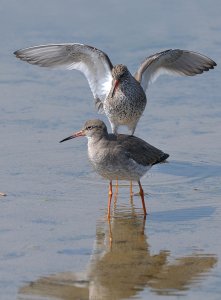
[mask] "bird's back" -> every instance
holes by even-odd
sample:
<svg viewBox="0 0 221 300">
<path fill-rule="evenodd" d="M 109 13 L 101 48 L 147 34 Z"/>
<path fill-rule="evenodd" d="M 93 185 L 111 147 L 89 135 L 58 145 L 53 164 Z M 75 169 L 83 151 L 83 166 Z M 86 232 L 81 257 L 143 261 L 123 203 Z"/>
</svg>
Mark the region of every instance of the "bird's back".
<svg viewBox="0 0 221 300">
<path fill-rule="evenodd" d="M 122 134 L 116 135 L 110 134 L 109 136 L 112 141 L 115 145 L 116 152 L 117 151 L 122 151 L 122 148 L 127 157 L 132 159 L 138 163 L 144 166 L 152 165 L 160 163 L 166 160 L 169 156 L 169 154 L 165 153 L 159 149 L 153 146 L 141 139 L 135 136 L 126 135 Z"/>
</svg>

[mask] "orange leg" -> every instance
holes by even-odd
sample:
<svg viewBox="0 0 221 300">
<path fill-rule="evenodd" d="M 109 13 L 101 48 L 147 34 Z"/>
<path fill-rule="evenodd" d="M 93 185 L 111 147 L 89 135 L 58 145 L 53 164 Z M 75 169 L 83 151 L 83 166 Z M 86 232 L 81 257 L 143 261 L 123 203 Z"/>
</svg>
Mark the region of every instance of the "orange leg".
<svg viewBox="0 0 221 300">
<path fill-rule="evenodd" d="M 142 231 L 141 232 L 143 236 L 145 232 L 145 230 L 146 216 L 147 215 L 144 215 L 142 227 Z"/>
<path fill-rule="evenodd" d="M 112 239 L 113 241 L 112 232 L 111 223 L 110 219 L 108 219 L 109 231 L 109 246 L 111 251 L 112 245 Z"/>
<path fill-rule="evenodd" d="M 116 188 L 118 188 L 118 179 L 116 179 Z"/>
<path fill-rule="evenodd" d="M 108 212 L 107 217 L 109 221 L 110 219 L 110 214 L 111 202 L 113 193 L 112 190 L 112 181 L 110 181 L 109 186 L 109 191 L 108 206 Z"/>
<path fill-rule="evenodd" d="M 146 209 L 144 197 L 144 192 L 141 184 L 139 180 L 138 182 L 140 189 L 140 194 L 142 202 L 143 209 L 144 213 L 144 217 L 146 217 L 147 214 Z"/>
<path fill-rule="evenodd" d="M 118 193 L 118 185 L 117 183 L 114 195 L 114 208 L 116 206 Z"/>
<path fill-rule="evenodd" d="M 133 183 L 134 182 L 130 181 L 130 195 L 132 198 L 133 194 Z"/>
</svg>

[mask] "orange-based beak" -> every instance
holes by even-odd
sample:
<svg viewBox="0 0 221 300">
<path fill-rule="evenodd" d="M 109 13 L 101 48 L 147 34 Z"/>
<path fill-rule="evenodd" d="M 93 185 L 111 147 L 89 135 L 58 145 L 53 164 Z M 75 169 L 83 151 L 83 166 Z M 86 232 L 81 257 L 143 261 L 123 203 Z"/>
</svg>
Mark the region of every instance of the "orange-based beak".
<svg viewBox="0 0 221 300">
<path fill-rule="evenodd" d="M 116 89 L 117 89 L 118 86 L 120 82 L 119 80 L 115 80 L 113 90 L 111 96 L 112 98 L 114 94 Z"/>
<path fill-rule="evenodd" d="M 70 136 L 60 141 L 61 144 L 63 142 L 77 137 L 84 136 L 86 135 L 84 130 L 80 130 L 82 131 L 77 132 Z"/>
</svg>

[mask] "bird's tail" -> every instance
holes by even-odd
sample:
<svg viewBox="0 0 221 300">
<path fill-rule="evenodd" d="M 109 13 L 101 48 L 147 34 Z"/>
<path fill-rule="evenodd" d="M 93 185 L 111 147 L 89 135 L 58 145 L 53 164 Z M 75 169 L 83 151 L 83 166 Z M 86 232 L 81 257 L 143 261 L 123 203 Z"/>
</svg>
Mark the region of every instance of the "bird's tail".
<svg viewBox="0 0 221 300">
<path fill-rule="evenodd" d="M 167 161 L 166 160 L 169 156 L 169 154 L 165 153 L 161 154 L 163 155 L 158 159 L 159 160 L 152 165 L 160 163 L 166 163 Z"/>
</svg>

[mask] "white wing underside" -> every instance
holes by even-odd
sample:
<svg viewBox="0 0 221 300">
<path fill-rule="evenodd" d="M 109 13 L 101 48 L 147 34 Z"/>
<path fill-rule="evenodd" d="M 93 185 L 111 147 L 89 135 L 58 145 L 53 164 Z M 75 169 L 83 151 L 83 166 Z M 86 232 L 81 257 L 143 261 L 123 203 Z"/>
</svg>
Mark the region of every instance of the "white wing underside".
<svg viewBox="0 0 221 300">
<path fill-rule="evenodd" d="M 150 82 L 154 82 L 160 75 L 164 74 L 175 75 L 192 76 L 203 73 L 204 71 L 208 71 L 209 69 L 213 69 L 216 64 L 213 60 L 201 54 L 195 52 L 184 50 L 177 49 L 173 50 L 168 50 L 152 55 L 145 59 L 136 72 L 135 77 L 141 84 L 145 92 Z"/>
<path fill-rule="evenodd" d="M 41 67 L 58 68 L 70 70 L 77 70 L 82 72 L 85 76 L 88 81 L 90 87 L 94 97 L 95 101 L 104 101 L 108 94 L 111 88 L 112 81 L 112 77 L 111 73 L 112 65 L 111 61 L 105 53 L 93 47 L 86 45 L 74 43 L 75 44 L 56 44 L 42 45 L 24 49 L 19 50 L 14 53 L 18 58 L 31 64 L 41 66 Z"/>
<path fill-rule="evenodd" d="M 93 47 L 83 44 L 73 43 L 71 44 L 56 44 L 42 45 L 19 50 L 14 53 L 18 58 L 31 64 L 43 67 L 56 68 L 61 68 L 71 70 L 78 70 L 82 72 L 87 79 L 95 100 L 96 105 L 99 111 L 102 111 L 102 103 L 106 98 L 111 90 L 112 82 L 112 78 L 111 71 L 113 67 L 109 57 L 102 51 Z M 214 68 L 216 64 L 215 62 L 206 56 L 192 51 L 176 49 L 174 50 L 170 49 L 147 57 L 138 69 L 134 77 L 136 78 L 146 92 L 146 90 L 150 82 L 154 82 L 161 74 L 194 76 Z"/>
</svg>

